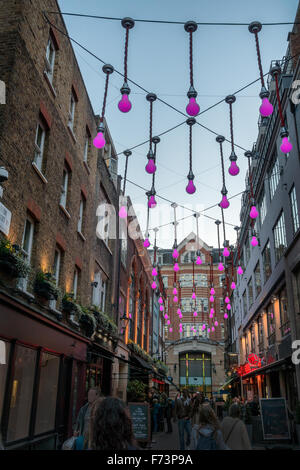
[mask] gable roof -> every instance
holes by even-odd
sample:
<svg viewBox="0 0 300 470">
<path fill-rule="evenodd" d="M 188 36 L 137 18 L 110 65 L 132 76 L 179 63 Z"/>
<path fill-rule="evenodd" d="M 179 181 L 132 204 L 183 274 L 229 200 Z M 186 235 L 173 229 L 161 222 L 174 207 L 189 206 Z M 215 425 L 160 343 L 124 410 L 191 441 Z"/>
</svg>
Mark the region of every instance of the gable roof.
<svg viewBox="0 0 300 470">
<path fill-rule="evenodd" d="M 179 251 L 185 247 L 191 240 L 195 240 L 196 243 L 197 241 L 197 236 L 194 232 L 190 232 L 190 234 L 182 240 L 178 246 L 178 251 Z M 207 245 L 199 236 L 198 238 L 198 243 L 199 249 L 203 248 L 208 251 L 212 251 L 212 247 Z M 195 250 L 197 249 L 195 245 Z"/>
</svg>

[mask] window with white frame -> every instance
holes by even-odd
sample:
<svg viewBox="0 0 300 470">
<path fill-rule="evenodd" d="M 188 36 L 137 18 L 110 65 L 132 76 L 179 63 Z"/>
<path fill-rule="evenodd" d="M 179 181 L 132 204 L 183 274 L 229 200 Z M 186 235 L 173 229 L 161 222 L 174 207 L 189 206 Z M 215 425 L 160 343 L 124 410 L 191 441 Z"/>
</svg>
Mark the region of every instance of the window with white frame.
<svg viewBox="0 0 300 470">
<path fill-rule="evenodd" d="M 285 222 L 284 215 L 283 211 L 282 211 L 279 218 L 278 219 L 276 224 L 273 229 L 274 240 L 275 256 L 276 262 L 278 262 L 282 256 L 284 252 L 287 245 L 286 238 Z"/>
<path fill-rule="evenodd" d="M 35 142 L 35 146 L 34 163 L 39 170 L 42 173 L 43 165 L 44 150 L 45 144 L 46 130 L 44 126 L 40 120 L 37 125 L 36 132 Z"/>
<path fill-rule="evenodd" d="M 61 189 L 60 205 L 66 209 L 67 207 L 68 192 L 69 178 L 69 172 L 67 168 L 68 167 L 64 167 L 63 174 L 63 179 Z"/>
<path fill-rule="evenodd" d="M 59 282 L 60 273 L 61 263 L 61 250 L 58 248 L 56 248 L 55 251 L 53 267 L 53 277 L 55 280 L 55 285 L 58 286 Z M 50 302 L 50 308 L 56 308 L 56 300 L 54 299 L 53 298 Z"/>
<path fill-rule="evenodd" d="M 107 282 L 103 279 L 101 280 L 100 289 L 100 307 L 102 311 L 105 311 L 105 306 L 106 294 L 106 290 Z"/>
<path fill-rule="evenodd" d="M 74 132 L 75 120 L 76 102 L 77 101 L 73 90 L 72 88 L 70 100 L 69 117 L 68 125 Z"/>
<path fill-rule="evenodd" d="M 259 199 L 258 208 L 259 214 L 260 226 L 262 226 L 265 218 L 267 209 L 266 202 L 266 196 L 264 190 L 263 190 Z"/>
<path fill-rule="evenodd" d="M 202 326 L 203 324 L 198 322 L 192 323 L 184 323 L 186 322 L 182 323 L 182 331 L 180 331 L 180 338 L 187 338 L 195 336 L 199 336 L 204 338 L 208 338 L 209 335 L 206 327 L 205 330 L 202 330 Z"/>
<path fill-rule="evenodd" d="M 192 263 L 196 258 L 196 252 L 194 251 L 186 251 L 181 257 L 181 263 Z"/>
<path fill-rule="evenodd" d="M 88 134 L 87 133 L 85 137 L 84 150 L 83 161 L 87 164 L 88 164 L 89 154 L 90 142 L 90 138 Z"/>
<path fill-rule="evenodd" d="M 85 201 L 82 195 L 81 197 L 79 209 L 79 215 L 78 222 L 77 231 L 82 234 L 83 232 L 83 223 L 84 217 Z"/>
<path fill-rule="evenodd" d="M 276 152 L 273 156 L 272 162 L 268 173 L 269 178 L 269 182 L 270 198 L 272 200 L 274 196 L 276 190 L 280 179 L 280 165 L 277 156 Z"/>
<path fill-rule="evenodd" d="M 78 294 L 78 287 L 79 283 L 80 271 L 77 267 L 75 267 L 73 281 L 73 289 L 74 299 L 76 299 Z"/>
<path fill-rule="evenodd" d="M 34 232 L 34 223 L 32 219 L 28 217 L 27 216 L 25 223 L 22 241 L 22 245 L 21 248 L 23 258 L 25 262 L 29 265 L 30 265 L 32 252 Z M 18 287 L 25 291 L 27 290 L 28 281 L 28 277 L 24 278 L 21 278 L 18 282 Z"/>
<path fill-rule="evenodd" d="M 54 44 L 50 34 L 46 50 L 46 72 L 49 80 L 52 85 L 54 73 L 55 57 L 56 50 Z"/>
<path fill-rule="evenodd" d="M 294 184 L 289 194 L 290 200 L 290 205 L 292 218 L 293 226 L 293 232 L 294 234 L 298 231 L 299 227 L 299 218 L 297 201 L 296 194 L 296 190 Z"/>
</svg>

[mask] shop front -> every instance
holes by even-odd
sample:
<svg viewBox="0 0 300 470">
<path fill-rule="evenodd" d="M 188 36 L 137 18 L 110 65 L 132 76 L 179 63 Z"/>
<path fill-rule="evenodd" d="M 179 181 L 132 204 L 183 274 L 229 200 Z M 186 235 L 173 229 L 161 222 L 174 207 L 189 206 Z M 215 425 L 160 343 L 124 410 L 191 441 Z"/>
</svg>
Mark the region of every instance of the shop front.
<svg viewBox="0 0 300 470">
<path fill-rule="evenodd" d="M 48 318 L 41 316 L 37 310 L 21 304 L 13 299 L 0 294 L 0 341 L 2 353 L 0 363 L 0 411 L 2 440 L 6 449 L 52 449 L 59 448 L 62 442 L 70 435 L 79 409 L 83 403 L 85 392 L 84 388 L 86 368 L 88 340 L 65 326 Z"/>
</svg>

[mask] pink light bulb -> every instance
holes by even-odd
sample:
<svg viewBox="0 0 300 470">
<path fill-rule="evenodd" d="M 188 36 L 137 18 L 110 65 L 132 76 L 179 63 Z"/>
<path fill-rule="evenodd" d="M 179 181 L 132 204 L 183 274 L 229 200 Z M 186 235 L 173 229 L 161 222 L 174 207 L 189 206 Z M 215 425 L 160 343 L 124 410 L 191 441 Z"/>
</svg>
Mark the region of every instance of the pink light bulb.
<svg viewBox="0 0 300 470">
<path fill-rule="evenodd" d="M 213 313 L 210 313 L 209 317 L 212 318 L 213 318 Z"/>
<path fill-rule="evenodd" d="M 214 326 L 212 326 L 211 331 L 214 332 L 215 330 Z"/>
<path fill-rule="evenodd" d="M 158 302 L 161 304 L 163 304 L 163 299 L 160 297 L 159 296 Z"/>
<path fill-rule="evenodd" d="M 229 302 L 227 305 L 227 310 L 231 310 L 231 306 Z"/>
<path fill-rule="evenodd" d="M 218 270 L 221 271 L 225 270 L 224 269 L 224 267 L 222 263 L 220 262 L 218 266 Z"/>
<path fill-rule="evenodd" d="M 250 212 L 250 216 L 252 219 L 256 219 L 258 216 L 259 215 L 257 210 L 255 206 L 252 206 Z"/>
<path fill-rule="evenodd" d="M 215 313 L 214 308 L 211 308 L 210 313 L 213 315 Z"/>
<path fill-rule="evenodd" d="M 183 326 L 181 322 L 179 326 L 182 330 L 182 328 Z"/>
<path fill-rule="evenodd" d="M 173 328 L 171 326 L 169 329 L 169 332 L 173 332 Z"/>
<path fill-rule="evenodd" d="M 178 258 L 179 254 L 176 248 L 173 250 L 172 256 L 174 259 Z"/>
<path fill-rule="evenodd" d="M 178 263 L 175 263 L 174 267 L 174 271 L 177 272 L 179 271 L 179 267 Z"/>
<path fill-rule="evenodd" d="M 210 294 L 213 295 L 215 294 L 215 291 L 213 287 L 212 287 L 210 291 Z"/>
<path fill-rule="evenodd" d="M 253 236 L 251 240 L 251 245 L 254 247 L 258 245 L 258 241 L 256 237 L 257 236 Z"/>
<path fill-rule="evenodd" d="M 226 257 L 230 256 L 230 253 L 227 247 L 225 247 L 223 251 L 223 256 Z"/>
<path fill-rule="evenodd" d="M 192 97 L 191 97 L 187 106 L 186 105 L 186 110 L 187 114 L 191 116 L 195 116 L 199 113 L 200 109 L 200 107 L 196 101 L 196 99 Z"/>
<path fill-rule="evenodd" d="M 202 260 L 200 256 L 197 256 L 196 263 L 197 265 L 201 265 L 202 264 Z"/>
<path fill-rule="evenodd" d="M 214 302 L 214 297 L 211 295 L 209 300 L 211 303 Z"/>
<path fill-rule="evenodd" d="M 173 295 L 177 295 L 177 290 L 175 286 L 173 290 Z"/>
<path fill-rule="evenodd" d="M 168 315 L 166 314 L 165 313 L 164 318 L 167 320 L 168 319 Z"/>
<path fill-rule="evenodd" d="M 227 195 L 223 195 L 222 199 L 220 203 L 220 207 L 224 209 L 228 208 L 230 204 L 226 196 Z"/>
<path fill-rule="evenodd" d="M 181 309 L 179 307 L 177 310 L 177 314 L 180 315 L 181 313 Z"/>
<path fill-rule="evenodd" d="M 239 266 L 237 270 L 237 273 L 241 275 L 243 274 L 243 270 L 241 266 Z"/>
<path fill-rule="evenodd" d="M 218 323 L 217 319 L 214 323 L 214 324 L 217 328 L 218 325 Z"/>
<path fill-rule="evenodd" d="M 179 302 L 178 301 L 178 297 L 176 296 L 174 296 L 173 301 L 175 303 Z"/>
<path fill-rule="evenodd" d="M 211 331 L 209 327 L 207 330 L 209 334 L 210 332 Z"/>
<path fill-rule="evenodd" d="M 195 193 L 196 189 L 195 185 L 194 184 L 192 179 L 190 179 L 187 186 L 186 187 L 186 191 L 188 194 L 192 194 Z"/>
<path fill-rule="evenodd" d="M 129 313 L 129 317 L 131 320 L 132 316 L 131 313 Z"/>
<path fill-rule="evenodd" d="M 280 145 L 280 150 L 284 153 L 286 154 L 290 152 L 291 151 L 293 147 L 291 143 L 288 139 L 288 137 L 283 137 L 281 147 Z"/>
<path fill-rule="evenodd" d="M 231 284 L 231 288 L 233 291 L 236 287 L 236 285 L 234 281 L 233 280 Z"/>
<path fill-rule="evenodd" d="M 164 308 L 161 304 L 160 309 L 160 311 L 164 311 Z"/>
<path fill-rule="evenodd" d="M 147 238 L 146 238 L 143 244 L 144 247 L 148 248 L 150 245 L 149 239 Z"/>
<path fill-rule="evenodd" d="M 273 106 L 272 105 L 269 101 L 268 98 L 263 98 L 262 101 L 262 103 L 259 109 L 261 115 L 265 117 L 266 117 L 272 114 L 273 110 Z"/>
<path fill-rule="evenodd" d="M 196 295 L 194 291 L 192 294 L 192 299 L 195 300 L 196 299 Z"/>
<path fill-rule="evenodd" d="M 202 326 L 202 330 L 205 330 L 206 326 L 204 323 Z"/>
<path fill-rule="evenodd" d="M 126 113 L 130 111 L 132 106 L 132 105 L 129 99 L 127 94 L 124 93 L 122 96 L 122 97 L 118 104 L 118 107 L 121 112 Z"/>
<path fill-rule="evenodd" d="M 154 280 L 151 286 L 153 288 L 151 289 L 156 289 L 157 285 L 156 287 L 156 283 Z"/>
<path fill-rule="evenodd" d="M 228 169 L 230 175 L 235 176 L 240 173 L 238 172 L 240 171 L 238 165 L 237 167 L 236 161 L 231 161 L 231 166 L 230 164 L 229 171 Z"/>
<path fill-rule="evenodd" d="M 167 325 L 171 325 L 169 324 L 171 323 L 169 319 L 167 322 Z"/>
<path fill-rule="evenodd" d="M 122 206 L 119 211 L 119 217 L 122 218 L 126 218 L 127 216 L 127 211 L 125 207 L 123 206 Z"/>
<path fill-rule="evenodd" d="M 97 148 L 100 149 L 104 147 L 106 143 L 104 136 L 102 132 L 98 132 L 96 136 L 93 141 L 93 145 Z"/>
<path fill-rule="evenodd" d="M 228 296 L 226 296 L 225 301 L 225 303 L 228 303 L 226 304 L 230 303 L 230 300 Z"/>
<path fill-rule="evenodd" d="M 154 267 L 152 271 L 152 276 L 154 277 L 158 275 L 156 268 Z"/>
<path fill-rule="evenodd" d="M 228 314 L 226 312 L 224 315 L 225 320 L 226 319 L 228 319 Z"/>
<path fill-rule="evenodd" d="M 153 195 L 151 195 L 148 202 L 148 207 L 151 208 L 155 208 L 157 204 L 156 199 L 155 201 L 155 196 Z"/>
<path fill-rule="evenodd" d="M 182 312 L 179 316 L 180 319 L 183 318 Z"/>
<path fill-rule="evenodd" d="M 151 174 L 155 173 L 156 169 L 156 167 L 155 163 L 153 159 L 149 159 L 147 164 L 145 168 L 147 173 Z"/>
<path fill-rule="evenodd" d="M 196 317 L 197 317 L 197 311 L 194 311 L 194 312 L 193 316 Z"/>
</svg>

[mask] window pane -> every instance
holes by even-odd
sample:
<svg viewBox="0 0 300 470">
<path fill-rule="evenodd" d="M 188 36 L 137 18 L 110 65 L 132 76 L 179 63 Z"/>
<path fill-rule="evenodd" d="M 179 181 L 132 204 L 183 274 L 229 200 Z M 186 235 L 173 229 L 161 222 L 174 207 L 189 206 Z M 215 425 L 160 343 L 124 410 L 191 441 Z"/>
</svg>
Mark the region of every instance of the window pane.
<svg viewBox="0 0 300 470">
<path fill-rule="evenodd" d="M 24 438 L 28 436 L 32 401 L 33 388 L 35 369 L 36 355 L 36 351 L 32 349 L 17 345 L 16 348 L 16 355 L 14 367 L 14 372 L 11 397 L 9 413 L 9 421 L 8 426 L 7 441 L 13 441 Z"/>
<path fill-rule="evenodd" d="M 267 282 L 271 274 L 271 266 L 270 249 L 270 245 L 269 240 L 265 247 L 262 254 L 263 258 L 264 276 L 264 282 Z"/>
<path fill-rule="evenodd" d="M 28 255 L 30 254 L 31 246 L 32 227 L 32 226 L 31 222 L 27 219 L 25 223 L 24 235 L 23 244 L 23 249 L 26 253 Z"/>
<path fill-rule="evenodd" d="M 273 161 L 270 168 L 269 173 L 269 183 L 270 195 L 271 201 L 273 197 L 277 188 L 280 178 L 280 166 L 277 157 L 276 153 L 273 157 Z"/>
<path fill-rule="evenodd" d="M 37 410 L 35 429 L 35 434 L 39 434 L 55 429 L 55 419 L 57 395 L 59 369 L 60 357 L 46 353 L 42 353 L 40 368 L 40 378 L 38 395 Z"/>
<path fill-rule="evenodd" d="M 273 229 L 274 240 L 275 250 L 275 254 L 276 262 L 278 262 L 282 256 L 284 252 L 287 245 L 286 240 L 285 222 L 284 217 L 284 213 L 282 212 L 276 224 Z"/>
<path fill-rule="evenodd" d="M 260 294 L 261 290 L 261 279 L 260 270 L 260 266 L 259 262 L 258 262 L 255 268 L 254 273 L 255 282 L 256 296 L 258 296 Z"/>
<path fill-rule="evenodd" d="M 290 193 L 290 203 L 292 216 L 293 226 L 293 230 L 294 234 L 296 233 L 299 228 L 299 220 L 298 207 L 297 203 L 295 186 L 294 185 Z"/>
<path fill-rule="evenodd" d="M 8 342 L 0 340 L 0 417 L 1 419 L 5 388 L 6 384 L 7 366 L 9 358 L 10 344 Z"/>
</svg>

